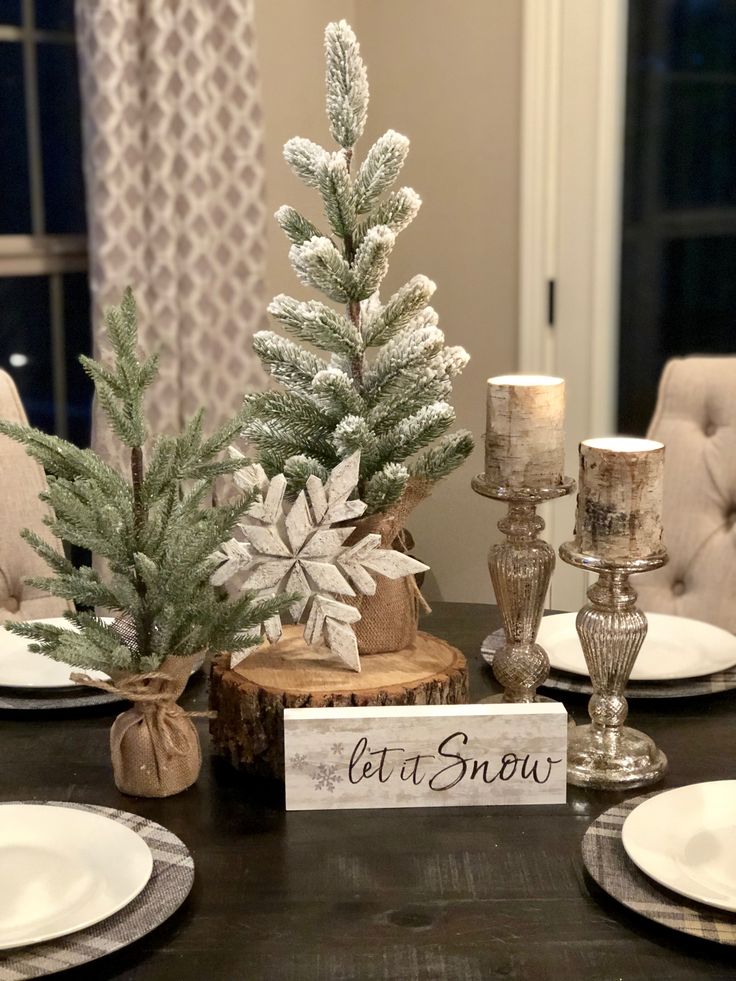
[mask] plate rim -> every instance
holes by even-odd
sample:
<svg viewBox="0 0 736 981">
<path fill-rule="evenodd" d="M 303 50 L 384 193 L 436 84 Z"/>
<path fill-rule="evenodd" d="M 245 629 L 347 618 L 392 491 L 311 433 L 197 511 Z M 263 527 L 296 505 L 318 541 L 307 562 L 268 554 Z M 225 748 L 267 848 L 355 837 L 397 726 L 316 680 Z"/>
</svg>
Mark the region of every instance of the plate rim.
<svg viewBox="0 0 736 981">
<path fill-rule="evenodd" d="M 633 673 L 629 680 L 633 684 L 656 684 L 672 682 L 704 679 L 714 674 L 733 669 L 736 665 L 736 636 L 723 628 L 711 623 L 690 617 L 682 617 L 671 614 L 651 611 L 645 613 L 649 621 L 654 617 L 658 620 L 664 619 L 701 625 L 724 635 L 732 640 L 734 644 L 734 659 L 732 663 L 708 669 L 699 673 L 678 674 L 659 677 L 636 678 Z M 543 639 L 537 638 L 550 658 L 550 665 L 552 670 L 559 671 L 573 676 L 590 680 L 590 674 L 586 671 L 579 671 L 567 666 L 563 667 L 558 664 L 553 664 L 549 649 L 545 645 Z M 569 611 L 549 614 L 544 616 L 540 625 L 541 632 L 543 622 L 565 618 L 574 618 L 578 615 L 576 611 Z"/>
<path fill-rule="evenodd" d="M 56 698 L 63 694 L 69 694 L 73 692 L 77 692 L 84 687 L 69 680 L 68 683 L 55 685 L 37 685 L 9 684 L 0 680 L 0 695 L 4 694 L 8 697 L 12 692 L 21 693 L 21 697 L 30 697 L 31 693 L 49 692 L 46 696 L 39 694 L 38 697 Z M 29 639 L 20 637 L 5 629 L 8 622 L 45 623 L 60 626 L 66 623 L 73 626 L 69 620 L 63 616 L 55 617 L 36 617 L 21 621 L 0 621 L 0 639 L 3 631 L 20 640 L 25 640 L 26 645 L 31 642 Z M 107 623 L 114 622 L 114 617 L 100 617 L 102 621 Z M 98 674 L 103 678 L 107 677 L 104 672 L 91 671 L 92 676 Z M 73 665 L 68 665 L 70 671 L 75 670 Z M 63 662 L 54 662 L 58 664 Z"/>
<path fill-rule="evenodd" d="M 626 817 L 621 827 L 621 842 L 627 856 L 640 871 L 653 881 L 674 893 L 699 903 L 706 907 L 720 910 L 731 913 L 736 913 L 736 888 L 730 904 L 724 904 L 708 899 L 704 899 L 702 895 L 678 886 L 654 873 L 632 854 L 627 844 L 626 837 L 626 828 L 629 824 L 629 836 L 633 825 L 629 823 L 636 813 L 643 807 L 647 810 L 656 809 L 656 803 L 673 795 L 691 792 L 699 787 L 729 784 L 733 785 L 735 799 L 736 797 L 736 779 L 723 779 L 725 780 L 702 781 L 696 784 L 688 784 L 668 790 L 647 798 L 635 807 Z"/>
<path fill-rule="evenodd" d="M 104 814 L 74 807 L 62 807 L 57 804 L 48 804 L 32 801 L 25 803 L 10 801 L 0 803 L 0 808 L 32 808 L 40 812 L 51 813 L 50 818 L 53 822 L 53 812 L 62 812 L 89 815 L 93 823 L 101 820 L 120 829 L 122 836 L 137 842 L 136 847 L 142 846 L 141 857 L 145 857 L 148 868 L 142 882 L 138 883 L 134 891 L 128 893 L 126 898 L 105 911 L 102 915 L 95 915 L 85 919 L 71 927 L 43 932 L 32 939 L 9 943 L 0 939 L 0 952 L 17 951 L 71 935 L 103 922 L 122 910 L 140 895 L 149 883 L 154 869 L 154 856 L 149 844 L 134 830 Z"/>
</svg>

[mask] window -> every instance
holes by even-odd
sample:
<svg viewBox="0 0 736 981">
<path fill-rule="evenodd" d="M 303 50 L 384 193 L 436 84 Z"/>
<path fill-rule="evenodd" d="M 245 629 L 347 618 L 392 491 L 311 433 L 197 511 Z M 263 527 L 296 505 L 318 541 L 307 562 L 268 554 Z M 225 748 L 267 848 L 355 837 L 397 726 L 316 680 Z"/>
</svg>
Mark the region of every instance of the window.
<svg viewBox="0 0 736 981">
<path fill-rule="evenodd" d="M 0 0 L 0 138 L 4 150 L 0 156 L 0 178 L 4 190 L 0 198 L 0 366 L 14 377 L 32 424 L 86 446 L 89 436 L 91 387 L 77 362 L 78 354 L 91 349 L 87 275 L 86 228 L 81 155 L 80 98 L 74 27 L 73 0 Z"/>
<path fill-rule="evenodd" d="M 691 354 L 736 354 L 734 323 L 736 316 L 736 160 L 732 149 L 736 118 L 736 0 L 659 0 L 645 4 L 631 3 L 629 15 L 623 221 L 618 413 L 620 430 L 640 434 L 647 428 L 656 400 L 656 383 L 669 357 Z"/>
</svg>

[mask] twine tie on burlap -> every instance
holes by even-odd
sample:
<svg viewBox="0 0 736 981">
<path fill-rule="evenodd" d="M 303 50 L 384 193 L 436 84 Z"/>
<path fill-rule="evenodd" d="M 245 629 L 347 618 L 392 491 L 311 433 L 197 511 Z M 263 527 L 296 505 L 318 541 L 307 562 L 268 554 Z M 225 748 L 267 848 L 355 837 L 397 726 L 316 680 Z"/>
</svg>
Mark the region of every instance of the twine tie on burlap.
<svg viewBox="0 0 736 981">
<path fill-rule="evenodd" d="M 149 681 L 159 681 L 174 684 L 177 680 L 165 672 L 156 671 L 120 679 L 115 683 L 95 679 L 86 674 L 75 672 L 70 675 L 70 679 L 77 684 L 101 689 L 140 706 L 143 716 L 159 715 L 162 709 L 176 717 L 199 718 L 216 718 L 216 711 L 189 711 L 182 708 L 177 701 L 179 695 L 171 689 L 167 690 L 152 691 L 148 686 Z"/>
</svg>

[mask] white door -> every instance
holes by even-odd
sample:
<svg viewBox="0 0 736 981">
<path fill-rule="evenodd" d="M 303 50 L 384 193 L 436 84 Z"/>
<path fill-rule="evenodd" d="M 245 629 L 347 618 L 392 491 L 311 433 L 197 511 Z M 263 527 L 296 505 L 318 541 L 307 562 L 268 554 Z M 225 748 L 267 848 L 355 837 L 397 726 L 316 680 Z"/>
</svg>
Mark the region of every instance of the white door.
<svg viewBox="0 0 736 981">
<path fill-rule="evenodd" d="M 567 384 L 567 473 L 577 478 L 577 446 L 584 437 L 611 434 L 615 426 L 616 351 L 618 332 L 618 297 L 626 42 L 627 0 L 525 0 L 523 71 L 520 290 L 520 371 L 563 375 Z M 551 608 L 573 610 L 584 603 L 586 582 L 584 574 L 559 562 L 551 584 Z M 556 547 L 573 536 L 575 496 L 545 507 L 549 541 Z"/>
</svg>

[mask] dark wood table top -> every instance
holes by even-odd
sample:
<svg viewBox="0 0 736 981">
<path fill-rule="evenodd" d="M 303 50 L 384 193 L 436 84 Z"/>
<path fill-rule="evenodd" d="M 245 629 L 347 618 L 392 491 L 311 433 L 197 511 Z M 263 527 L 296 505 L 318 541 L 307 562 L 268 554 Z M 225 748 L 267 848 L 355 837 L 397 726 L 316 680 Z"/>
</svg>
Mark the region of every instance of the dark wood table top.
<svg viewBox="0 0 736 981">
<path fill-rule="evenodd" d="M 197 786 L 169 800 L 135 800 L 116 793 L 110 768 L 107 732 L 117 708 L 55 715 L 0 713 L 0 799 L 81 801 L 126 809 L 161 823 L 178 835 L 193 852 L 197 876 L 191 896 L 177 914 L 147 937 L 120 952 L 55 977 L 93 981 L 188 981 L 421 981 L 484 981 L 489 978 L 558 979 L 735 979 L 736 951 L 660 928 L 607 899 L 586 879 L 580 856 L 580 838 L 596 815 L 626 795 L 570 789 L 566 806 L 284 813 L 281 793 L 275 786 L 250 782 L 207 753 L 206 723 L 201 723 L 205 763 Z M 736 778 L 736 692 L 696 699 L 632 703 L 630 721 L 651 735 L 669 756 L 670 772 L 662 788 L 712 779 Z M 472 698 L 488 693 L 493 683 L 477 652 L 484 636 L 499 625 L 496 609 L 479 605 L 438 603 L 426 627 L 462 649 L 470 661 Z M 206 679 L 199 677 L 182 700 L 188 708 L 205 707 Z M 563 700 L 578 721 L 586 719 L 585 698 L 570 696 Z"/>
</svg>

